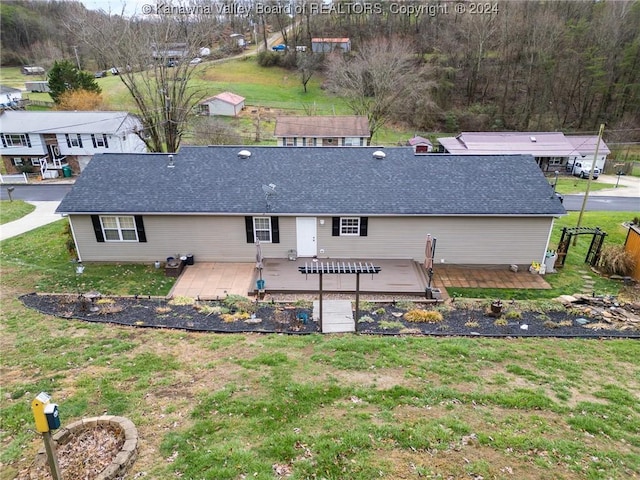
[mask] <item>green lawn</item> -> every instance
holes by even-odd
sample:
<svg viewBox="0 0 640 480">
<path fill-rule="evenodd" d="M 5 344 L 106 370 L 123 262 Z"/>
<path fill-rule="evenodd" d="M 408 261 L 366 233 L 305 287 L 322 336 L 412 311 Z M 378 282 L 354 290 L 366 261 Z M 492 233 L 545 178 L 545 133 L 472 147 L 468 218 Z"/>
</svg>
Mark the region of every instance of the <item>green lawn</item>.
<svg viewBox="0 0 640 480">
<path fill-rule="evenodd" d="M 25 308 L 16 296 L 31 291 L 70 293 L 79 288 L 117 294 L 166 294 L 173 281 L 149 266 L 87 264 L 84 275 L 77 277 L 65 247 L 67 219 L 62 220 L 0 243 L 0 342 L 2 377 L 0 480 L 9 480 L 28 467 L 43 442 L 34 431 L 30 402 L 39 391 L 47 391 L 59 406 L 62 424 L 105 413 L 125 416 L 134 422 L 143 441 L 129 478 L 293 479 L 380 479 L 461 478 L 592 480 L 626 480 L 640 476 L 640 347 L 636 340 L 580 340 L 388 337 L 349 335 L 312 335 L 306 336 L 211 334 L 125 327 L 50 317 Z M 586 214 L 584 225 L 599 225 L 609 233 L 608 241 L 620 242 L 625 232 L 617 225 L 631 215 L 626 213 Z M 570 253 L 568 264 L 583 269 L 580 254 L 587 248 L 582 241 Z M 576 224 L 572 215 L 560 220 L 557 227 Z"/>
<path fill-rule="evenodd" d="M 569 178 L 559 178 L 556 188 L 556 192 L 563 194 L 574 194 L 585 193 L 587 188 L 588 180 L 575 177 Z M 597 180 L 592 180 L 590 187 L 590 192 L 606 189 L 614 188 L 615 184 L 604 183 Z M 551 186 L 554 182 L 554 178 L 549 179 Z M 621 186 L 618 188 L 622 188 L 625 186 Z"/>
<path fill-rule="evenodd" d="M 0 224 L 8 223 L 18 219 L 30 213 L 35 210 L 35 206 L 24 201 L 18 200 L 11 201 L 5 200 L 7 201 L 0 201 Z"/>
</svg>

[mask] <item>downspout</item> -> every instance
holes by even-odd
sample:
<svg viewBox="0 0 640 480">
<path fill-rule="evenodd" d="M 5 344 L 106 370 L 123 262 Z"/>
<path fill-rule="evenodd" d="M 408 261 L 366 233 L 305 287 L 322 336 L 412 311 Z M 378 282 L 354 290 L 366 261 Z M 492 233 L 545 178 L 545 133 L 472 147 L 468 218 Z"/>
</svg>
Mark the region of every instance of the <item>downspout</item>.
<svg viewBox="0 0 640 480">
<path fill-rule="evenodd" d="M 554 225 L 555 219 L 555 217 L 552 217 L 549 231 L 545 249 L 542 255 L 542 258 L 540 262 L 539 262 L 541 266 L 545 264 L 546 254 L 546 253 L 549 249 L 549 245 Z"/>
<path fill-rule="evenodd" d="M 68 219 L 71 232 L 75 247 L 77 255 L 77 260 L 78 262 L 82 262 L 81 253 L 80 255 L 79 245 L 77 241 L 75 232 L 72 221 L 71 220 L 71 216 L 67 216 Z"/>
</svg>

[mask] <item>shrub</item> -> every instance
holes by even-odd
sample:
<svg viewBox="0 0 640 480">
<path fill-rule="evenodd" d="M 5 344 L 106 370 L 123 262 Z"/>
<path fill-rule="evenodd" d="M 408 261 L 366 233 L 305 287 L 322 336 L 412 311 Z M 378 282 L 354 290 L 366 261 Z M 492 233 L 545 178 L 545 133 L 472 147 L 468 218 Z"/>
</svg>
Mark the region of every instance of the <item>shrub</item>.
<svg viewBox="0 0 640 480">
<path fill-rule="evenodd" d="M 174 305 L 180 306 L 181 305 L 192 305 L 195 303 L 195 299 L 190 297 L 182 296 L 176 296 L 169 301 L 169 304 Z"/>
<path fill-rule="evenodd" d="M 159 314 L 165 314 L 170 312 L 171 311 L 171 307 L 166 306 L 162 307 L 160 306 L 155 308 L 155 312 Z"/>
<path fill-rule="evenodd" d="M 379 315 L 383 315 L 387 312 L 386 311 L 382 306 L 374 311 L 375 314 Z"/>
<path fill-rule="evenodd" d="M 415 308 L 415 306 L 414 302 L 407 300 L 400 300 L 396 302 L 396 307 L 403 310 L 411 310 Z"/>
<path fill-rule="evenodd" d="M 479 322 L 475 321 L 468 321 L 465 323 L 465 327 L 470 328 L 478 328 L 479 326 Z"/>
<path fill-rule="evenodd" d="M 635 267 L 635 261 L 629 252 L 625 251 L 624 247 L 620 245 L 609 245 L 602 249 L 599 261 L 599 266 L 602 272 L 609 275 L 615 275 L 626 276 L 630 274 Z"/>
<path fill-rule="evenodd" d="M 494 321 L 494 323 L 495 326 L 501 326 L 503 327 L 508 325 L 508 321 L 507 320 L 503 318 L 500 318 Z"/>
<path fill-rule="evenodd" d="M 401 322 L 387 321 L 382 321 L 380 322 L 379 323 L 379 327 L 384 330 L 401 329 L 405 326 Z"/>
<path fill-rule="evenodd" d="M 404 314 L 404 319 L 410 322 L 421 323 L 437 323 L 443 321 L 443 316 L 440 312 L 432 310 L 424 310 L 414 309 Z"/>
<path fill-rule="evenodd" d="M 516 310 L 508 310 L 504 315 L 505 318 L 508 319 L 521 319 L 522 317 L 522 313 Z"/>
<path fill-rule="evenodd" d="M 235 309 L 242 312 L 254 313 L 256 309 L 256 305 L 249 299 L 243 296 L 239 295 L 228 295 L 223 302 L 227 307 L 231 309 Z"/>
<path fill-rule="evenodd" d="M 363 316 L 358 319 L 358 323 L 373 323 L 374 321 L 374 319 L 372 317 L 368 316 Z"/>
</svg>

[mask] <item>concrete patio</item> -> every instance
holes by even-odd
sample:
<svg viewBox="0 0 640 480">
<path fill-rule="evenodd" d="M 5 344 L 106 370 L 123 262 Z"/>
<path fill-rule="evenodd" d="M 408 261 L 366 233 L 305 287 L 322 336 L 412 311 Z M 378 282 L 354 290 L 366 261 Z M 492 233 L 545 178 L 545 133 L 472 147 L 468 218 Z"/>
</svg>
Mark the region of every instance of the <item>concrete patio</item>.
<svg viewBox="0 0 640 480">
<path fill-rule="evenodd" d="M 170 296 L 185 296 L 207 300 L 220 299 L 232 294 L 247 296 L 256 294 L 258 271 L 253 263 L 197 263 L 186 267 L 170 292 Z M 448 298 L 447 287 L 527 289 L 546 289 L 551 288 L 542 276 L 524 272 L 513 273 L 505 266 L 499 267 L 445 266 L 436 265 L 431 288 L 440 288 L 443 300 Z M 380 267 L 380 274 L 360 274 L 360 294 L 417 296 L 424 297 L 428 277 L 421 264 L 408 259 L 390 260 L 370 260 L 366 261 Z M 285 259 L 265 259 L 262 274 L 267 294 L 317 294 L 319 289 L 319 275 L 306 275 L 299 273 L 298 267 L 311 263 L 311 259 L 306 258 L 293 261 Z M 324 274 L 323 279 L 323 293 L 355 293 L 356 275 L 336 275 Z M 335 261 L 356 262 L 365 260 L 332 260 Z"/>
</svg>

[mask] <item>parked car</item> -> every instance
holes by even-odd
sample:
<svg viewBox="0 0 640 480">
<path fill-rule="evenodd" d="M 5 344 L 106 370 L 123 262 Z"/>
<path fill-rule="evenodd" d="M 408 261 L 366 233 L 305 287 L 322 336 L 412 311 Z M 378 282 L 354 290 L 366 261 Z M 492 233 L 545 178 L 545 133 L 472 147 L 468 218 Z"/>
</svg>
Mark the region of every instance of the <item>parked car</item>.
<svg viewBox="0 0 640 480">
<path fill-rule="evenodd" d="M 284 44 L 279 44 L 272 47 L 273 52 L 274 51 L 285 51 L 289 48 Z"/>
<path fill-rule="evenodd" d="M 114 67 L 110 69 L 111 74 L 114 75 L 119 75 L 119 70 L 116 68 Z"/>
<path fill-rule="evenodd" d="M 178 62 L 174 60 L 168 60 L 166 66 L 169 67 L 176 67 L 178 64 Z"/>
<path fill-rule="evenodd" d="M 202 58 L 198 57 L 194 57 L 189 63 L 193 65 L 196 65 L 202 62 Z"/>
<path fill-rule="evenodd" d="M 107 76 L 107 72 L 102 70 L 100 71 L 95 72 L 94 77 L 97 78 L 102 78 Z"/>
<path fill-rule="evenodd" d="M 579 161 L 579 160 L 574 163 L 571 171 L 572 175 L 577 176 L 584 179 L 588 178 L 592 169 L 593 164 L 591 162 Z M 593 170 L 593 179 L 597 179 L 599 177 L 600 171 L 596 166 Z"/>
</svg>

